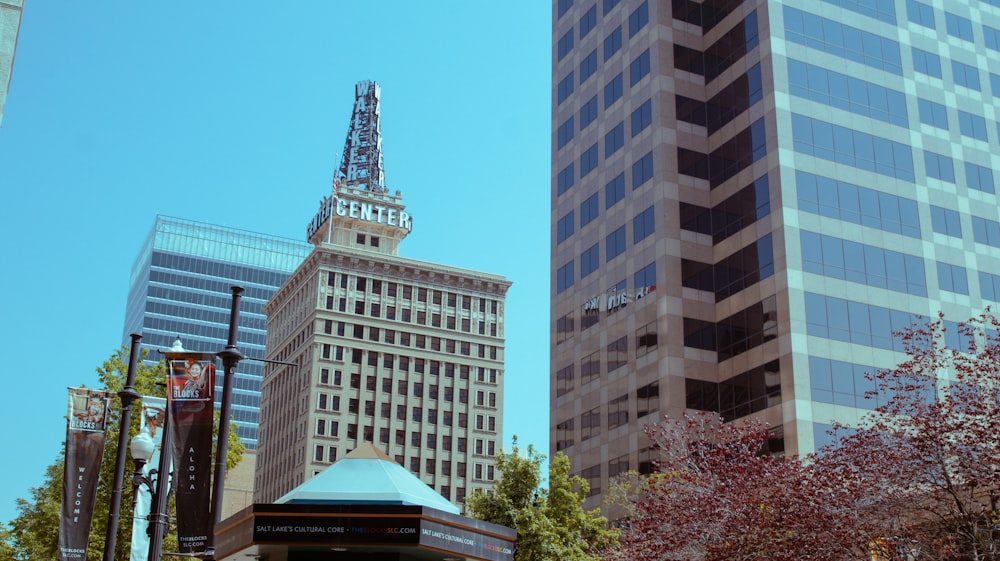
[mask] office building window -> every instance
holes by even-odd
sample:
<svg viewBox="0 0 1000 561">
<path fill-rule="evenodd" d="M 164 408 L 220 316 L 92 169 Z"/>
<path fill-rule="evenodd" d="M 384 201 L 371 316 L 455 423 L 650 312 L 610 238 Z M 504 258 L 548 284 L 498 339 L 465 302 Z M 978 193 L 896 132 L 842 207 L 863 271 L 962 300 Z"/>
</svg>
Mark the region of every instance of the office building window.
<svg viewBox="0 0 1000 561">
<path fill-rule="evenodd" d="M 632 185 L 633 189 L 636 189 L 647 181 L 653 177 L 653 156 L 651 151 L 632 164 Z"/>
<path fill-rule="evenodd" d="M 607 109 L 616 101 L 622 97 L 623 93 L 623 74 L 619 73 L 616 77 L 611 80 L 605 85 L 604 92 L 604 108 Z"/>
<path fill-rule="evenodd" d="M 980 116 L 960 110 L 958 112 L 960 128 L 960 133 L 965 136 L 971 137 L 983 141 L 987 141 L 987 128 L 985 119 Z"/>
<path fill-rule="evenodd" d="M 649 20 L 648 1 L 644 1 L 639 7 L 630 14 L 628 22 L 629 26 L 629 34 L 630 38 L 634 36 L 639 31 L 647 24 Z"/>
<path fill-rule="evenodd" d="M 624 252 L 626 244 L 625 239 L 625 227 L 621 226 L 606 237 L 606 261 L 610 261 L 619 255 Z"/>
<path fill-rule="evenodd" d="M 608 402 L 608 428 L 611 429 L 627 424 L 629 417 L 628 413 L 629 403 L 629 397 L 627 393 Z"/>
<path fill-rule="evenodd" d="M 924 151 L 926 174 L 930 177 L 951 183 L 955 183 L 953 160 L 949 157 L 928 151 Z"/>
<path fill-rule="evenodd" d="M 972 216 L 972 220 L 974 239 L 977 243 L 981 243 L 1000 248 L 1000 223 L 995 221 L 975 216 Z"/>
<path fill-rule="evenodd" d="M 932 53 L 914 47 L 911 49 L 914 67 L 914 71 L 938 78 L 942 78 L 942 70 L 940 58 L 937 54 Z"/>
<path fill-rule="evenodd" d="M 655 224 L 654 207 L 650 206 L 636 216 L 633 220 L 633 243 L 637 243 L 653 233 L 655 229 Z"/>
<path fill-rule="evenodd" d="M 625 135 L 624 134 L 624 121 L 623 121 L 609 131 L 605 136 L 605 158 L 609 157 L 624 146 Z"/>
<path fill-rule="evenodd" d="M 557 270 L 557 293 L 560 293 L 574 284 L 574 264 L 573 260 L 571 260 Z"/>
<path fill-rule="evenodd" d="M 634 86 L 650 72 L 650 52 L 648 48 L 636 58 L 630 65 L 630 86 Z"/>
<path fill-rule="evenodd" d="M 561 149 L 563 147 L 574 137 L 575 127 L 574 119 L 571 115 L 563 124 L 558 127 L 557 132 L 557 149 Z"/>
<path fill-rule="evenodd" d="M 968 19 L 949 12 L 945 12 L 946 26 L 946 30 L 948 35 L 970 42 L 974 41 L 972 22 Z"/>
<path fill-rule="evenodd" d="M 940 289 L 951 292 L 968 295 L 969 292 L 968 287 L 967 273 L 964 267 L 938 262 L 937 267 L 938 280 Z"/>
<path fill-rule="evenodd" d="M 584 200 L 580 207 L 580 228 L 582 228 L 593 220 L 598 217 L 599 212 L 598 201 L 598 194 L 596 193 Z"/>
<path fill-rule="evenodd" d="M 655 262 L 652 262 L 636 272 L 634 276 L 634 286 L 636 289 L 643 288 L 655 288 L 656 284 L 656 279 Z"/>
<path fill-rule="evenodd" d="M 635 334 L 636 340 L 636 350 L 637 358 L 643 356 L 657 348 L 658 344 L 657 323 L 653 321 L 637 329 Z"/>
<path fill-rule="evenodd" d="M 560 81 L 557 87 L 557 103 L 560 104 L 566 100 L 573 92 L 574 88 L 574 73 L 571 71 L 565 78 Z"/>
<path fill-rule="evenodd" d="M 573 186 L 575 180 L 574 169 L 574 164 L 570 163 L 557 175 L 557 194 L 561 195 Z"/>
<path fill-rule="evenodd" d="M 605 62 L 620 50 L 622 46 L 622 30 L 621 26 L 619 26 L 614 30 L 605 38 L 604 42 L 603 59 Z"/>
<path fill-rule="evenodd" d="M 573 5 L 573 0 L 558 0 L 557 7 L 557 18 L 561 18 Z"/>
<path fill-rule="evenodd" d="M 606 209 L 611 207 L 618 202 L 624 199 L 625 178 L 624 173 L 621 173 L 605 185 L 605 205 Z"/>
<path fill-rule="evenodd" d="M 954 237 L 962 238 L 960 214 L 956 211 L 932 205 L 930 208 L 931 212 L 932 224 L 933 231 L 939 233 Z"/>
<path fill-rule="evenodd" d="M 918 106 L 920 122 L 926 124 L 943 129 L 948 129 L 947 108 L 942 104 L 923 99 L 918 99 Z"/>
<path fill-rule="evenodd" d="M 984 33 L 984 41 L 987 48 L 996 51 L 1000 51 L 1000 30 L 983 24 L 982 28 Z"/>
<path fill-rule="evenodd" d="M 956 60 L 952 60 L 953 79 L 955 84 L 977 91 L 981 90 L 980 80 L 978 70 L 975 66 L 965 64 Z"/>
<path fill-rule="evenodd" d="M 574 43 L 574 36 L 573 29 L 570 29 L 557 41 L 557 57 L 560 61 L 572 50 Z"/>
<path fill-rule="evenodd" d="M 597 96 L 595 95 L 582 106 L 580 112 L 580 131 L 584 129 L 598 117 L 598 105 Z"/>
<path fill-rule="evenodd" d="M 581 179 L 597 168 L 599 161 L 598 143 L 595 143 L 582 154 L 580 158 L 580 177 Z"/>
<path fill-rule="evenodd" d="M 569 365 L 557 371 L 556 382 L 556 396 L 558 397 L 570 392 L 574 389 L 575 378 L 574 365 Z"/>
<path fill-rule="evenodd" d="M 607 369 L 609 373 L 627 364 L 628 360 L 628 346 L 627 335 L 622 337 L 610 343 L 607 347 Z"/>
<path fill-rule="evenodd" d="M 599 246 L 596 243 L 581 254 L 580 270 L 581 268 L 580 275 L 581 279 L 585 278 L 589 274 L 597 270 L 599 263 Z"/>
<path fill-rule="evenodd" d="M 581 360 L 581 384 L 584 385 L 600 377 L 601 371 L 600 351 L 595 351 Z"/>
<path fill-rule="evenodd" d="M 601 422 L 600 407 L 598 406 L 582 414 L 581 419 L 581 440 L 583 441 L 601 434 Z"/>
<path fill-rule="evenodd" d="M 574 233 L 575 221 L 575 214 L 572 210 L 558 220 L 557 227 L 557 243 L 561 243 Z"/>
<path fill-rule="evenodd" d="M 631 113 L 631 136 L 633 137 L 650 125 L 652 121 L 651 104 L 651 100 L 647 100 L 638 108 Z"/>
<path fill-rule="evenodd" d="M 932 29 L 936 28 L 935 27 L 934 11 L 932 6 L 915 0 L 907 0 L 906 5 L 907 17 L 910 22 Z"/>
<path fill-rule="evenodd" d="M 965 162 L 965 170 L 967 185 L 969 188 L 989 193 L 994 193 L 995 189 L 993 172 L 990 168 L 981 166 L 970 162 Z"/>
<path fill-rule="evenodd" d="M 579 24 L 579 36 L 581 39 L 587 35 L 596 26 L 597 20 L 596 3 L 581 17 Z"/>
<path fill-rule="evenodd" d="M 580 65 L 579 72 L 580 73 L 579 82 L 581 84 L 585 83 L 597 70 L 597 51 L 595 49 L 582 60 Z"/>
</svg>

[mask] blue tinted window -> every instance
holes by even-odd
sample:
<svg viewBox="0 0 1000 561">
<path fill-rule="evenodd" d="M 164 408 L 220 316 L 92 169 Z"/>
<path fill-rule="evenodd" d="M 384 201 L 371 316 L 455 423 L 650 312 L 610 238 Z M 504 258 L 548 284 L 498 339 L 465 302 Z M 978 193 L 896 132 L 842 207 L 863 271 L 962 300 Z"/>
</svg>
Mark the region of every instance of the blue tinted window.
<svg viewBox="0 0 1000 561">
<path fill-rule="evenodd" d="M 623 76 L 620 72 L 617 76 L 606 84 L 604 90 L 604 108 L 606 109 L 623 96 Z"/>
<path fill-rule="evenodd" d="M 907 0 L 907 17 L 909 21 L 933 29 L 935 28 L 934 11 L 931 6 L 915 0 Z"/>
<path fill-rule="evenodd" d="M 902 67 L 898 42 L 806 12 L 785 5 L 784 11 L 785 25 L 785 35 L 787 40 L 813 48 L 898 75 L 902 75 Z"/>
<path fill-rule="evenodd" d="M 606 237 L 606 261 L 610 261 L 619 255 L 624 252 L 626 246 L 625 227 L 621 226 Z"/>
<path fill-rule="evenodd" d="M 980 271 L 979 273 L 980 289 L 982 298 L 998 302 L 1000 302 L 1000 276 Z"/>
<path fill-rule="evenodd" d="M 557 244 L 565 240 L 574 233 L 575 222 L 574 211 L 570 211 L 557 221 Z"/>
<path fill-rule="evenodd" d="M 994 28 L 983 24 L 984 40 L 986 47 L 992 50 L 1000 51 L 1000 30 Z"/>
<path fill-rule="evenodd" d="M 595 193 L 582 202 L 580 208 L 580 229 L 598 217 L 599 213 L 598 200 L 598 193 Z"/>
<path fill-rule="evenodd" d="M 607 36 L 604 41 L 604 54 L 603 52 L 604 61 L 606 61 L 621 49 L 622 45 L 622 30 L 621 26 L 619 26 Z"/>
<path fill-rule="evenodd" d="M 605 135 L 605 159 L 623 147 L 625 138 L 624 134 L 624 122 L 621 122 Z"/>
<path fill-rule="evenodd" d="M 608 183 L 606 184 L 605 191 L 605 204 L 606 208 L 609 208 L 624 198 L 624 190 L 625 184 L 624 173 L 621 173 Z"/>
<path fill-rule="evenodd" d="M 953 60 L 952 63 L 953 77 L 955 84 L 960 85 L 977 91 L 981 90 L 978 68 Z"/>
<path fill-rule="evenodd" d="M 651 287 L 656 287 L 656 281 L 655 262 L 652 262 L 635 273 L 634 278 L 634 288 Z"/>
<path fill-rule="evenodd" d="M 1000 75 L 992 73 L 990 73 L 991 92 L 994 97 L 1000 98 Z"/>
<path fill-rule="evenodd" d="M 571 116 L 558 127 L 557 132 L 557 148 L 560 149 L 566 145 L 573 138 L 575 131 L 575 127 L 574 118 Z"/>
<path fill-rule="evenodd" d="M 969 162 L 965 162 L 965 169 L 967 186 L 972 189 L 989 193 L 994 193 L 995 189 L 994 178 L 992 169 Z"/>
<path fill-rule="evenodd" d="M 634 86 L 644 77 L 650 72 L 650 52 L 648 48 L 634 60 L 630 65 L 630 86 Z"/>
<path fill-rule="evenodd" d="M 944 129 L 948 129 L 948 124 L 946 107 L 942 104 L 923 99 L 918 99 L 918 105 L 920 121 L 923 123 Z"/>
<path fill-rule="evenodd" d="M 809 369 L 812 399 L 821 402 L 860 408 L 872 409 L 881 403 L 873 394 L 877 388 L 874 380 L 869 380 L 866 374 L 877 371 L 875 367 L 810 356 Z M 828 425 L 824 425 L 828 429 L 833 428 Z M 883 396 L 882 403 L 887 400 Z M 825 437 L 829 440 L 830 436 Z"/>
<path fill-rule="evenodd" d="M 823 0 L 826 2 L 888 23 L 895 24 L 896 22 L 894 0 Z"/>
<path fill-rule="evenodd" d="M 598 115 L 598 105 L 597 96 L 595 95 L 582 106 L 580 112 L 580 129 L 581 131 L 596 119 Z"/>
<path fill-rule="evenodd" d="M 877 247 L 803 230 L 800 235 L 804 271 L 848 281 L 920 296 L 927 296 L 923 260 L 919 257 L 905 254 Z"/>
<path fill-rule="evenodd" d="M 796 180 L 799 208 L 804 211 L 914 238 L 920 238 L 918 207 L 916 201 L 877 191 L 856 185 L 801 171 L 796 171 Z"/>
<path fill-rule="evenodd" d="M 596 142 L 582 154 L 580 158 L 580 178 L 584 177 L 592 171 L 598 166 L 599 160 L 598 146 Z"/>
<path fill-rule="evenodd" d="M 633 221 L 633 243 L 637 243 L 646 237 L 652 234 L 655 230 L 655 222 L 654 207 L 650 206 L 635 217 Z"/>
<path fill-rule="evenodd" d="M 634 190 L 650 179 L 653 175 L 653 161 L 652 152 L 650 152 L 635 162 L 632 167 L 632 186 Z"/>
<path fill-rule="evenodd" d="M 574 261 L 570 260 L 569 262 L 562 266 L 557 271 L 557 294 L 562 292 L 574 284 Z"/>
<path fill-rule="evenodd" d="M 573 30 L 569 29 L 559 40 L 557 44 L 557 56 L 558 60 L 562 60 L 572 49 L 574 44 L 574 37 Z"/>
<path fill-rule="evenodd" d="M 581 254 L 580 271 L 580 278 L 582 279 L 597 269 L 599 265 L 599 246 L 595 244 Z"/>
<path fill-rule="evenodd" d="M 558 0 L 557 9 L 557 18 L 562 17 L 569 9 L 573 4 L 573 0 Z"/>
<path fill-rule="evenodd" d="M 596 3 L 581 17 L 579 24 L 579 36 L 582 40 L 596 25 L 597 21 Z"/>
<path fill-rule="evenodd" d="M 633 137 L 650 125 L 652 121 L 651 106 L 651 100 L 648 100 L 631 113 L 631 136 Z"/>
<path fill-rule="evenodd" d="M 928 151 L 924 151 L 925 163 L 926 172 L 927 176 L 951 183 L 955 182 L 954 168 L 952 158 L 943 155 Z"/>
<path fill-rule="evenodd" d="M 628 24 L 629 22 L 629 36 L 632 37 L 647 24 L 649 19 L 648 2 L 644 1 L 637 9 L 630 14 Z"/>
<path fill-rule="evenodd" d="M 603 0 L 603 15 L 607 15 L 611 10 L 619 4 L 620 0 Z"/>
<path fill-rule="evenodd" d="M 949 12 L 945 12 L 947 34 L 970 42 L 974 40 L 973 33 L 972 22 L 968 19 Z"/>
<path fill-rule="evenodd" d="M 995 221 L 975 216 L 972 216 L 972 220 L 974 239 L 977 243 L 981 243 L 995 247 L 1000 247 L 1000 223 Z"/>
<path fill-rule="evenodd" d="M 574 164 L 571 163 L 560 172 L 557 177 L 557 194 L 561 195 L 574 185 Z"/>
<path fill-rule="evenodd" d="M 790 93 L 797 96 L 901 126 L 908 126 L 905 95 L 901 92 L 816 66 L 790 59 L 788 60 Z"/>
<path fill-rule="evenodd" d="M 959 110 L 958 112 L 961 135 L 967 136 L 981 140 L 987 141 L 987 131 L 986 122 L 983 117 Z"/>
<path fill-rule="evenodd" d="M 953 237 L 961 238 L 962 236 L 960 216 L 958 212 L 953 210 L 932 205 L 931 208 L 932 227 L 933 231 Z"/>
<path fill-rule="evenodd" d="M 793 113 L 793 143 L 796 151 L 870 171 L 910 181 L 914 180 L 912 153 L 909 146 L 862 132 Z"/>
<path fill-rule="evenodd" d="M 931 53 L 914 47 L 911 50 L 913 59 L 914 69 L 917 72 L 938 78 L 942 78 L 942 74 L 940 58 L 937 54 Z"/>
<path fill-rule="evenodd" d="M 558 84 L 557 91 L 557 102 L 560 104 L 572 94 L 574 87 L 574 76 L 572 71 Z"/>
<path fill-rule="evenodd" d="M 965 268 L 945 263 L 937 262 L 937 270 L 939 285 L 939 289 L 947 291 L 962 294 L 969 294 L 968 287 L 967 273 Z"/>
<path fill-rule="evenodd" d="M 807 331 L 809 335 L 870 346 L 889 350 L 904 351 L 902 339 L 893 336 L 893 332 L 901 331 L 913 326 L 920 319 L 908 312 L 890 309 L 807 292 L 805 296 L 806 305 Z"/>
<path fill-rule="evenodd" d="M 580 68 L 580 84 L 582 84 L 597 71 L 597 51 L 595 49 L 581 61 Z"/>
</svg>

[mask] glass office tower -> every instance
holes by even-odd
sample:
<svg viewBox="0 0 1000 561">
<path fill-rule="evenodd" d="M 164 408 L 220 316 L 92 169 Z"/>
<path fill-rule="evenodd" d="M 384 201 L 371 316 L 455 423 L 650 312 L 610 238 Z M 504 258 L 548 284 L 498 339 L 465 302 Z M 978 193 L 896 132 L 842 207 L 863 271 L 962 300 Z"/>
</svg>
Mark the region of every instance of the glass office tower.
<svg viewBox="0 0 1000 561">
<path fill-rule="evenodd" d="M 227 345 L 232 285 L 245 288 L 241 303 L 237 346 L 247 359 L 264 358 L 266 323 L 263 306 L 311 251 L 312 246 L 304 242 L 164 216 L 158 216 L 136 260 L 131 274 L 123 340 L 128 341 L 130 332 L 143 334 L 143 348 L 167 350 L 178 336 L 188 351 L 220 352 Z M 238 367 L 233 388 L 233 418 L 238 424 L 238 434 L 249 449 L 256 449 L 258 430 L 263 362 L 243 359 Z M 221 397 L 221 376 L 217 395 Z"/>
<path fill-rule="evenodd" d="M 611 477 L 628 469 L 649 470 L 653 456 L 641 428 L 665 413 L 675 417 L 692 410 L 717 411 L 728 421 L 755 415 L 774 426 L 773 450 L 807 454 L 827 441 L 830 420 L 853 422 L 871 406 L 864 372 L 898 363 L 904 357 L 894 332 L 942 310 L 950 321 L 964 320 L 1000 300 L 1000 230 L 995 177 L 1000 166 L 1000 0 L 661 0 L 554 0 L 553 5 L 552 177 L 551 448 L 569 454 L 575 470 L 591 481 L 593 505 Z"/>
</svg>

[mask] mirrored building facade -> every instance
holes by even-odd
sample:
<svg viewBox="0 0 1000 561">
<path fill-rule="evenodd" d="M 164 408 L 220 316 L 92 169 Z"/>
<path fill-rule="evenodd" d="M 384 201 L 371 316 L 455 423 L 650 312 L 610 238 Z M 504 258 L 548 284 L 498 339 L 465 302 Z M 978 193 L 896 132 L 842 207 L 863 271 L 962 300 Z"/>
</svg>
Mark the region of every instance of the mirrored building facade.
<svg viewBox="0 0 1000 561">
<path fill-rule="evenodd" d="M 150 349 L 169 349 L 178 335 L 187 351 L 220 352 L 227 344 L 232 287 L 237 284 L 245 289 L 241 302 L 237 346 L 248 359 L 263 358 L 266 338 L 266 320 L 262 307 L 309 253 L 313 246 L 303 242 L 176 218 L 158 216 L 135 262 L 131 274 L 123 340 L 128 342 L 130 333 L 143 334 L 142 347 Z M 257 445 L 263 363 L 244 359 L 238 366 L 233 389 L 233 419 L 237 422 L 239 435 L 248 448 L 256 449 Z M 220 397 L 222 380 L 220 375 L 216 394 Z"/>
<path fill-rule="evenodd" d="M 774 426 L 773 450 L 802 455 L 826 443 L 831 420 L 851 423 L 873 406 L 864 372 L 897 364 L 903 357 L 895 331 L 943 311 L 950 321 L 964 320 L 1000 300 L 1000 226 L 995 181 L 1000 167 L 1000 5 L 999 0 L 703 0 L 554 0 L 552 50 L 551 449 L 569 454 L 575 470 L 590 481 L 595 504 L 612 476 L 628 470 L 648 471 L 655 456 L 641 428 L 667 414 L 676 417 L 687 411 L 715 411 L 728 421 L 755 415 Z"/>
</svg>

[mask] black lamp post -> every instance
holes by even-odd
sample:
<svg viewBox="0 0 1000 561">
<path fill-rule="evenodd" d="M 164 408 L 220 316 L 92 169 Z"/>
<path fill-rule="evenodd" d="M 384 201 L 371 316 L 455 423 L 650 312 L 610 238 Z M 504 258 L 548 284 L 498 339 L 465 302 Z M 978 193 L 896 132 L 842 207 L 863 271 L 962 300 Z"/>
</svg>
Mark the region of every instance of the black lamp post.
<svg viewBox="0 0 1000 561">
<path fill-rule="evenodd" d="M 238 286 L 231 286 L 232 300 L 227 344 L 223 351 L 216 354 L 222 359 L 224 372 L 223 393 L 220 405 L 220 418 L 214 470 L 212 494 L 212 521 L 209 534 L 210 546 L 206 552 L 208 559 L 215 559 L 215 543 L 214 530 L 222 520 L 222 507 L 230 427 L 229 419 L 231 407 L 233 382 L 238 364 L 244 357 L 239 351 L 237 345 L 237 334 L 239 314 L 239 305 L 244 289 Z"/>
<path fill-rule="evenodd" d="M 131 344 L 129 361 L 125 384 L 122 390 L 118 392 L 121 404 L 117 453 L 110 502 L 103 561 L 114 561 L 120 512 L 121 493 L 124 476 L 125 451 L 129 433 L 132 405 L 140 396 L 134 387 L 141 335 L 132 333 L 131 338 Z"/>
</svg>

